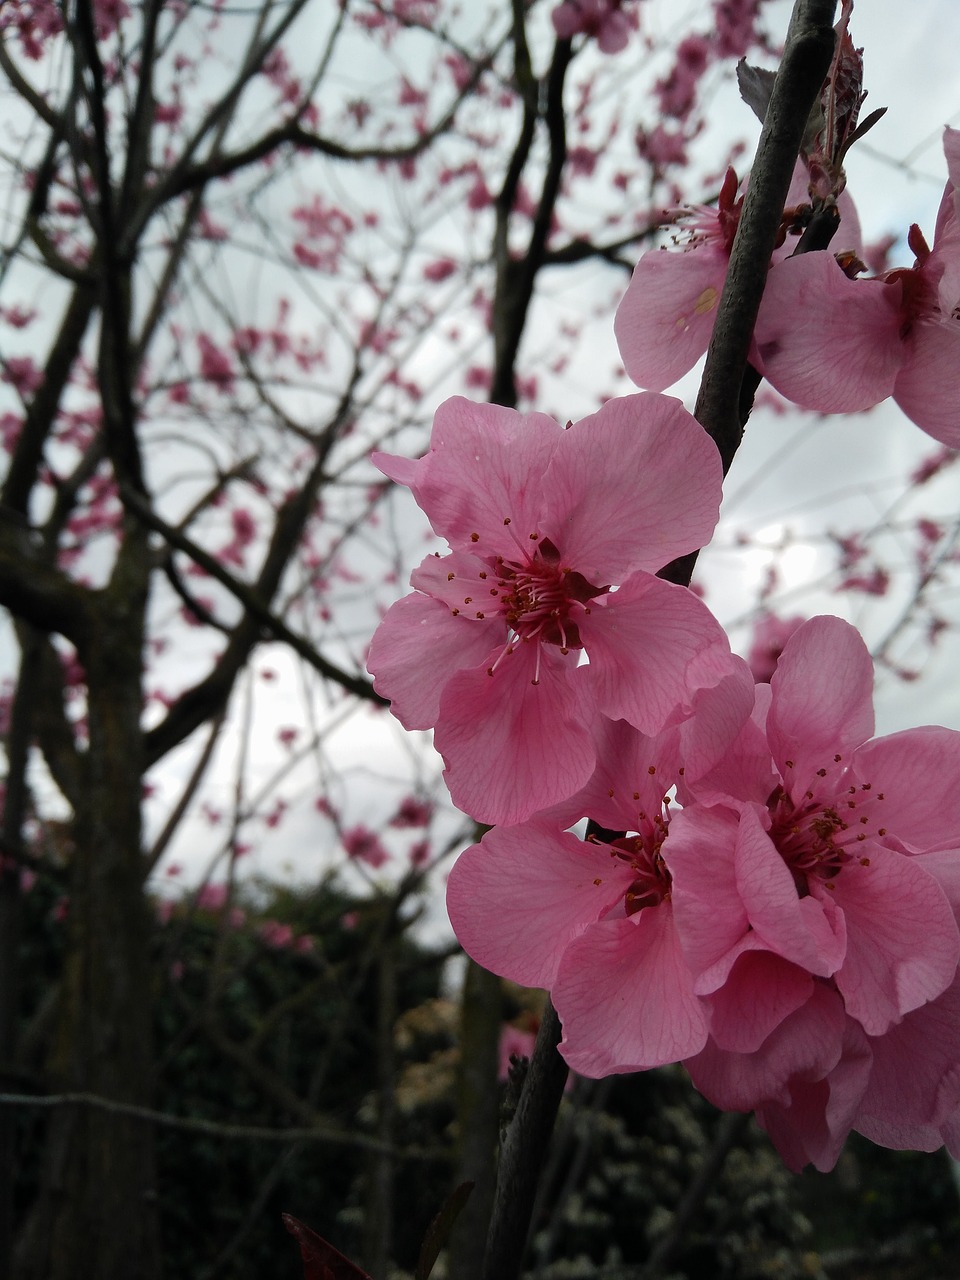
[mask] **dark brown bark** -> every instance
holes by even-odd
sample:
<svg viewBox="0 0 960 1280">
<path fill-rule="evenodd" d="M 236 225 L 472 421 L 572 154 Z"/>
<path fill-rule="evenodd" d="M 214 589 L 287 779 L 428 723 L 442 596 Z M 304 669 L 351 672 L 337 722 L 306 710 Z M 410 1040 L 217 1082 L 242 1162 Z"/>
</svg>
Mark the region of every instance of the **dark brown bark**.
<svg viewBox="0 0 960 1280">
<path fill-rule="evenodd" d="M 150 1105 L 152 1050 L 149 952 L 150 922 L 142 888 L 140 795 L 142 750 L 140 724 L 143 615 L 146 601 L 145 578 L 135 565 L 113 581 L 95 638 L 82 654 L 88 680 L 89 736 L 71 854 L 67 958 L 62 983 L 57 1034 L 49 1069 L 49 1082 L 54 1090 L 82 1092 L 137 1105 Z M 16 1280 L 127 1280 L 128 1276 L 156 1280 L 161 1272 L 154 1178 L 152 1125 L 140 1119 L 96 1109 L 64 1106 L 50 1120 L 41 1195 L 19 1246 Z"/>
<path fill-rule="evenodd" d="M 472 1183 L 473 1189 L 451 1232 L 449 1251 L 449 1271 L 460 1280 L 479 1280 L 482 1275 L 483 1248 L 493 1203 L 496 1178 L 496 1160 L 500 1125 L 499 1090 L 497 1078 L 499 1040 L 503 1017 L 503 1003 L 500 979 L 468 960 L 461 1006 L 457 1112 L 458 1138 L 453 1184 Z"/>
</svg>

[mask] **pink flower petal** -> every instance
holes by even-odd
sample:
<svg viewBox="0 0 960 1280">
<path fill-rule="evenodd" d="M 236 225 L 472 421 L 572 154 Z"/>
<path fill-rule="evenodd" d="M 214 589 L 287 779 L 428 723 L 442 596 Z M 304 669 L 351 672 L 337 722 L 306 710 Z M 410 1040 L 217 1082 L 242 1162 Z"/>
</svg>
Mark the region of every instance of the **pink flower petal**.
<svg viewBox="0 0 960 1280">
<path fill-rule="evenodd" d="M 955 982 L 940 997 L 909 1014 L 882 1036 L 872 1039 L 873 1065 L 868 1088 L 862 1102 L 856 1126 L 859 1130 L 864 1120 L 896 1126 L 905 1125 L 939 1126 L 948 1120 L 960 1104 L 960 983 Z"/>
<path fill-rule="evenodd" d="M 836 795 L 836 777 L 848 762 L 846 755 L 874 734 L 873 695 L 873 665 L 865 645 L 857 630 L 839 618 L 826 616 L 810 619 L 788 639 L 771 682 L 772 700 L 767 727 L 769 741 L 789 794 L 796 799 L 809 789 L 817 795 Z"/>
<path fill-rule="evenodd" d="M 708 347 L 729 260 L 728 253 L 718 241 L 709 241 L 683 251 L 653 250 L 642 254 L 616 314 L 614 329 L 624 366 L 632 381 L 652 391 L 662 391 L 692 369 Z"/>
<path fill-rule="evenodd" d="M 899 335 L 901 285 L 870 280 L 849 280 L 832 254 L 824 250 L 786 259 L 770 270 L 754 336 L 762 371 L 775 389 L 801 407 L 830 413 L 865 410 L 890 395 L 905 352 Z"/>
<path fill-rule="evenodd" d="M 570 1066 L 581 1074 L 595 1078 L 614 1073 L 641 1070 L 671 1062 L 699 1051 L 706 1039 L 707 1029 L 704 1004 L 693 994 L 691 980 L 676 934 L 668 901 L 627 918 L 603 921 L 591 926 L 565 950 L 551 994 L 565 1032 L 559 1049 Z"/>
<path fill-rule="evenodd" d="M 679 731 L 675 728 L 653 737 L 642 734 L 626 722 L 601 719 L 596 736 L 597 767 L 587 784 L 570 798 L 549 811 L 551 818 L 568 827 L 586 815 L 610 831 L 637 831 L 638 813 L 660 814 L 664 796 L 673 786 L 679 770 Z"/>
<path fill-rule="evenodd" d="M 499 620 L 500 632 L 506 645 L 508 631 L 506 622 L 500 615 L 499 601 L 492 594 L 491 584 L 496 582 L 496 575 L 479 557 L 460 552 L 454 552 L 446 556 L 430 555 L 411 574 L 411 585 L 423 593 L 443 602 L 454 614 L 467 620 L 488 620 Z"/>
<path fill-rule="evenodd" d="M 637 569 L 655 571 L 676 557 L 708 543 L 718 520 L 723 476 L 719 454 L 710 437 L 677 400 L 647 392 L 608 400 L 599 411 L 563 432 L 549 471 L 543 530 L 562 551 L 563 561 L 596 585 L 615 584 Z"/>
<path fill-rule="evenodd" d="M 483 664 L 482 670 L 497 656 L 496 646 L 503 643 L 504 631 L 502 623 L 469 621 L 453 617 L 444 604 L 415 592 L 394 603 L 385 616 L 370 645 L 368 664 L 377 692 L 390 700 L 392 712 L 407 729 L 427 729 L 434 725 L 439 714 L 441 694 L 447 681 L 463 667 Z"/>
<path fill-rule="evenodd" d="M 960 733 L 936 725 L 907 730 L 868 742 L 857 750 L 854 760 L 854 771 L 862 781 L 869 784 L 876 800 L 872 816 L 876 822 L 882 823 L 907 851 L 917 853 L 954 847 L 960 840 Z M 936 777 L 936 799 L 932 804 L 930 783 Z"/>
<path fill-rule="evenodd" d="M 867 1039 L 856 1025 L 848 1020 L 845 1032 L 841 1059 L 825 1078 L 814 1081 L 795 1079 L 790 1082 L 790 1104 L 786 1108 L 774 1103 L 757 1108 L 757 1120 L 767 1131 L 786 1165 L 797 1173 L 809 1162 L 822 1173 L 833 1168 L 853 1124 L 870 1067 L 871 1055 Z"/>
<path fill-rule="evenodd" d="M 757 809 L 745 805 L 737 833 L 735 860 L 737 886 L 753 930 L 766 947 L 813 974 L 827 977 L 835 973 L 843 960 L 847 944 L 845 920 L 829 899 L 821 901 L 811 896 L 799 897 L 793 875 L 760 822 Z"/>
<path fill-rule="evenodd" d="M 551 988 L 564 950 L 577 936 L 623 898 L 632 881 L 633 870 L 603 847 L 588 843 L 541 821 L 510 827 L 498 827 L 460 855 L 450 875 L 447 890 L 447 907 L 452 926 L 463 948 L 482 966 L 521 985 Z"/>
<path fill-rule="evenodd" d="M 893 394 L 895 401 L 909 418 L 931 436 L 952 448 L 960 448 L 960 393 L 957 388 L 960 377 L 960 319 L 948 316 L 939 321 L 917 321 L 909 340 L 907 357 L 896 378 Z M 953 302 L 960 303 L 960 295 Z"/>
<path fill-rule="evenodd" d="M 444 686 L 434 740 L 447 765 L 444 776 L 455 804 L 478 821 L 492 824 L 519 822 L 576 792 L 587 782 L 595 766 L 595 748 L 591 729 L 594 713 L 582 696 L 579 683 L 574 680 L 577 654 L 562 656 L 556 647 L 519 643 L 501 659 L 492 676 L 486 666 L 458 672 Z"/>
<path fill-rule="evenodd" d="M 371 460 L 383 474 L 396 483 L 414 490 L 421 467 L 421 459 L 409 459 L 402 456 L 387 454 L 376 450 L 370 456 Z"/>
<path fill-rule="evenodd" d="M 709 809 L 696 807 L 685 809 L 672 817 L 668 839 L 661 851 L 672 878 L 672 900 L 676 927 L 695 980 L 710 972 L 729 956 L 729 961 L 716 981 L 695 984 L 701 993 L 710 993 L 723 983 L 739 952 L 738 945 L 749 930 L 748 915 L 737 887 L 734 862 L 738 820 L 735 812 L 722 808 Z"/>
<path fill-rule="evenodd" d="M 813 993 L 807 1002 L 781 1022 L 757 1051 L 745 1054 L 724 1052 L 711 1039 L 700 1054 L 684 1063 L 697 1089 L 719 1109 L 749 1111 L 771 1102 L 787 1107 L 791 1104 L 789 1085 L 792 1079 L 821 1080 L 837 1065 L 842 1053 L 846 1019 L 839 995 L 823 984 L 814 984 Z"/>
<path fill-rule="evenodd" d="M 601 712 L 612 719 L 625 719 L 643 732 L 652 735 L 690 715 L 691 701 L 697 689 L 716 684 L 734 670 L 725 633 L 702 602 L 689 591 L 644 573 L 635 573 L 613 594 L 593 603 L 590 613 L 580 621 L 580 632 L 591 661 L 581 674 Z"/>
<path fill-rule="evenodd" d="M 687 789 L 698 802 L 708 804 L 721 803 L 731 798 L 765 804 L 780 780 L 772 759 L 765 728 L 770 702 L 769 684 L 754 687 L 754 706 L 752 714 L 743 724 L 737 736 L 719 761 L 702 777 L 695 768 L 691 773 L 689 789 L 685 773 L 681 799 L 688 802 Z"/>
<path fill-rule="evenodd" d="M 866 866 L 856 859 L 843 866 L 828 890 L 826 883 L 810 877 L 811 895 L 823 901 L 829 899 L 842 910 L 847 929 L 847 951 L 834 977 L 850 1016 L 856 1019 L 870 1036 L 882 1035 L 905 1014 L 941 994 L 953 980 L 960 957 L 960 937 L 950 904 L 936 879 L 922 868 L 922 860 L 887 851 L 871 841 L 864 844 Z"/>
<path fill-rule="evenodd" d="M 530 533 L 538 533 L 544 495 L 540 483 L 561 437 L 561 427 L 544 413 L 521 414 L 498 405 L 475 403 L 458 396 L 443 402 L 436 412 L 430 447 L 412 492 L 437 533 L 447 539 L 453 549 L 473 551 L 478 533 L 485 554 L 500 552 L 509 558 L 515 555 L 517 540 L 525 541 Z"/>
<path fill-rule="evenodd" d="M 740 955 L 724 985 L 708 998 L 711 1037 L 719 1048 L 737 1053 L 749 1053 L 757 1050 L 780 1023 L 809 1000 L 813 990 L 813 980 L 808 973 L 769 951 L 752 951 Z"/>
<path fill-rule="evenodd" d="M 693 715 L 679 726 L 684 766 L 684 785 L 688 786 L 721 764 L 736 747 L 755 705 L 755 687 L 749 667 L 739 658 L 732 656 L 730 672 L 714 685 L 697 690 L 692 698 Z M 767 762 L 767 774 L 771 773 L 768 748 L 763 744 Z M 767 799 L 773 784 L 763 794 L 762 799 Z"/>
</svg>

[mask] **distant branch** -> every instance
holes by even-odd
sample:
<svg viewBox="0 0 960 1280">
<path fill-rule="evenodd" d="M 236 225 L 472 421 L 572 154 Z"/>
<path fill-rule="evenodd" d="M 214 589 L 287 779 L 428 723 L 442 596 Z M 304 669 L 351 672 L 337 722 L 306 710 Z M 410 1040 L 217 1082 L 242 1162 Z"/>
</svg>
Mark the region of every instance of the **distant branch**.
<svg viewBox="0 0 960 1280">
<path fill-rule="evenodd" d="M 82 284 L 73 290 L 58 331 L 44 363 L 44 378 L 27 409 L 23 426 L 14 448 L 0 497 L 0 504 L 21 514 L 26 514 L 31 493 L 43 459 L 45 445 L 56 417 L 62 396 L 82 347 L 85 334 L 96 305 L 96 293 L 91 284 Z"/>
<path fill-rule="evenodd" d="M 607 245 L 600 245 L 584 239 L 576 239 L 558 249 L 545 251 L 543 258 L 543 266 L 570 265 L 596 258 L 607 262 L 628 272 L 632 272 L 635 265 L 633 258 L 626 258 L 621 255 L 624 250 L 631 249 L 654 233 L 659 227 L 651 226 Z"/>
<path fill-rule="evenodd" d="M 471 78 L 471 82 L 434 126 L 412 142 L 393 148 L 373 146 L 349 147 L 304 129 L 298 120 L 293 120 L 270 131 L 242 150 L 213 157 L 182 171 L 175 170 L 168 178 L 158 183 L 151 200 L 154 208 L 185 193 L 205 187 L 210 181 L 228 176 L 266 158 L 281 147 L 288 146 L 340 160 L 356 162 L 371 161 L 399 162 L 415 158 L 424 152 L 436 139 L 449 130 L 465 95 L 476 82 L 485 67 L 480 64 Z"/>
<path fill-rule="evenodd" d="M 293 631 L 273 613 L 257 589 L 240 581 L 212 555 L 205 551 L 186 535 L 162 519 L 142 496 L 125 487 L 121 494 L 127 506 L 147 527 L 160 534 L 169 545 L 187 555 L 207 573 L 227 589 L 244 608 L 249 618 L 274 639 L 284 642 L 320 673 L 357 697 L 383 705 L 385 701 L 374 691 L 371 683 L 362 677 L 345 672 L 321 656 L 311 643 Z"/>
<path fill-rule="evenodd" d="M 40 1095 L 0 1093 L 0 1106 L 34 1109 L 49 1109 L 68 1106 L 80 1106 L 148 1121 L 162 1127 L 229 1140 L 249 1140 L 286 1143 L 298 1141 L 317 1142 L 375 1152 L 383 1152 L 412 1160 L 445 1161 L 449 1159 L 447 1151 L 416 1147 L 396 1148 L 352 1130 L 345 1130 L 323 1123 L 305 1127 L 279 1128 L 222 1123 L 195 1117 L 184 1117 L 84 1092 L 67 1092 L 56 1094 Z"/>
</svg>

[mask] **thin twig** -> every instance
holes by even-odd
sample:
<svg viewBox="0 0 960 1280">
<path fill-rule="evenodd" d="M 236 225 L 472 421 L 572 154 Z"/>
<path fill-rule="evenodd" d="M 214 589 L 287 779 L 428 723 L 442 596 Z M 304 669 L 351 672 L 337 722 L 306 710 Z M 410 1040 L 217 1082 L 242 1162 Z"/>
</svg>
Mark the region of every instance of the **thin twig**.
<svg viewBox="0 0 960 1280">
<path fill-rule="evenodd" d="M 444 1150 L 411 1146 L 400 1149 L 353 1130 L 344 1130 L 325 1125 L 279 1128 L 222 1123 L 195 1117 L 183 1117 L 85 1092 L 65 1092 L 42 1095 L 0 1093 L 0 1107 L 15 1107 L 46 1110 L 69 1106 L 81 1106 L 104 1112 L 145 1120 L 162 1127 L 230 1140 L 248 1140 L 285 1143 L 298 1142 L 319 1142 L 419 1160 L 449 1161 L 449 1153 Z"/>
</svg>

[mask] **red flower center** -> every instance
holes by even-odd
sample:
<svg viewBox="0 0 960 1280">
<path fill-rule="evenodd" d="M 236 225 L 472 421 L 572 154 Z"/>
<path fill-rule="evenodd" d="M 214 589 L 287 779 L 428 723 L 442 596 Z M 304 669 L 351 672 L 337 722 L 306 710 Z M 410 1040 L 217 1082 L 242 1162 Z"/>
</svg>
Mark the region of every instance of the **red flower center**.
<svg viewBox="0 0 960 1280">
<path fill-rule="evenodd" d="M 884 800 L 883 793 L 874 792 L 870 783 L 854 784 L 850 772 L 844 768 L 836 777 L 837 787 L 833 796 L 815 795 L 815 789 L 827 775 L 827 769 L 817 770 L 817 781 L 796 800 L 782 785 L 776 788 L 768 800 L 772 821 L 769 835 L 792 873 L 801 897 L 809 894 L 809 878 L 815 876 L 831 889 L 833 880 L 855 856 L 862 866 L 869 866 L 870 858 L 858 855 L 857 850 L 867 839 L 887 836 L 886 827 L 874 825 L 877 803 Z M 838 755 L 833 762 L 841 762 Z"/>
<path fill-rule="evenodd" d="M 635 877 L 624 897 L 625 914 L 630 916 L 647 907 L 657 906 L 670 896 L 672 880 L 660 850 L 667 833 L 669 814 L 665 804 L 665 809 L 649 818 L 644 812 L 639 815 L 639 833 L 615 839 L 608 845 L 614 856 L 631 866 Z"/>
<path fill-rule="evenodd" d="M 563 566 L 557 549 L 549 539 L 543 539 L 523 562 L 506 560 L 498 556 L 494 565 L 497 580 L 495 592 L 499 597 L 499 611 L 518 638 L 525 641 L 533 639 L 560 646 L 562 653 L 582 646 L 579 630 L 570 614 L 610 588 L 591 584 L 580 574 Z"/>
</svg>

